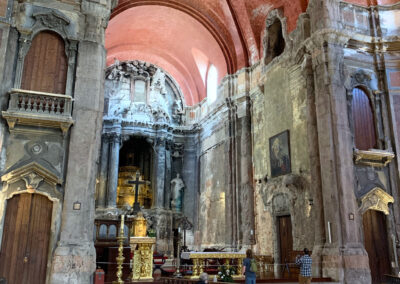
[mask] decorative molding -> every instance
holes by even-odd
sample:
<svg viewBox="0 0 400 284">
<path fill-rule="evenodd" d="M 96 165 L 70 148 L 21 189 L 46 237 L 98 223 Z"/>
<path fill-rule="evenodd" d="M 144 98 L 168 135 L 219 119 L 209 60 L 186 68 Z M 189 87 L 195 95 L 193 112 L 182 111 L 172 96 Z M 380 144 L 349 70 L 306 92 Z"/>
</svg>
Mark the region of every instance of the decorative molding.
<svg viewBox="0 0 400 284">
<path fill-rule="evenodd" d="M 32 162 L 19 168 L 13 170 L 1 176 L 1 181 L 6 182 L 10 184 L 22 179 L 24 180 L 26 184 L 28 189 L 31 188 L 37 189 L 39 183 L 43 180 L 51 185 L 55 186 L 58 184 L 62 184 L 63 180 L 46 168 L 42 166 L 36 162 Z M 41 178 L 42 180 L 38 180 Z"/>
<path fill-rule="evenodd" d="M 389 214 L 389 209 L 388 204 L 394 202 L 394 198 L 389 194 L 382 189 L 377 187 L 375 187 L 361 198 L 361 205 L 359 209 L 361 214 L 363 214 L 368 210 L 375 210 L 380 211 L 387 215 Z"/>
<path fill-rule="evenodd" d="M 392 152 L 384 150 L 373 149 L 367 150 L 362 150 L 354 149 L 354 154 L 355 164 L 365 165 L 369 166 L 378 167 L 385 167 L 395 156 L 396 155 Z"/>
<path fill-rule="evenodd" d="M 32 16 L 36 21 L 33 27 L 32 26 L 32 30 L 36 33 L 44 29 L 48 29 L 56 31 L 62 35 L 63 37 L 67 37 L 68 33 L 67 27 L 70 23 L 70 21 L 66 16 L 59 12 L 55 10 L 51 10 L 53 11 L 39 12 L 33 13 Z"/>
<path fill-rule="evenodd" d="M 26 188 L 28 192 L 33 193 L 36 191 L 39 186 L 39 184 L 43 181 L 43 177 L 40 176 L 33 172 L 32 172 L 27 175 L 21 178 L 25 181 L 26 185 Z"/>
</svg>

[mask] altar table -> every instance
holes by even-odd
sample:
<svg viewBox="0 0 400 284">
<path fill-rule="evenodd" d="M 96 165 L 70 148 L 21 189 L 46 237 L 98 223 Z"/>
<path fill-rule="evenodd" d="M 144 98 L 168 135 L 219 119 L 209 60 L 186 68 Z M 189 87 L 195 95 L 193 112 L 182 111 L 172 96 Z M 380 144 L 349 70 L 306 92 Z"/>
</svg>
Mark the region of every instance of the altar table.
<svg viewBox="0 0 400 284">
<path fill-rule="evenodd" d="M 229 269 L 229 267 L 233 265 L 237 266 L 237 274 L 232 277 L 238 279 L 244 278 L 241 274 L 242 268 L 242 264 L 243 260 L 246 256 L 245 253 L 235 252 L 181 252 L 181 259 L 189 259 L 193 261 L 193 273 L 191 278 L 198 278 L 200 274 L 204 272 L 205 268 L 206 260 L 209 259 L 221 259 L 226 268 Z"/>
</svg>

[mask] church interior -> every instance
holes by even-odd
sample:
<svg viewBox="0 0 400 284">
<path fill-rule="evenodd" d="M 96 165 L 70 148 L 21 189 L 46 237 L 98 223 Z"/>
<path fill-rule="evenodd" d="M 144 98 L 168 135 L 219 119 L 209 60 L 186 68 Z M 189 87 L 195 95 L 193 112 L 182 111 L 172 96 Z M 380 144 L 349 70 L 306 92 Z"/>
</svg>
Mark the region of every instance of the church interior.
<svg viewBox="0 0 400 284">
<path fill-rule="evenodd" d="M 400 158 L 397 150 L 400 146 L 400 2 L 395 0 L 0 0 L 0 278 L 9 284 L 42 283 L 95 283 L 100 270 L 107 283 L 153 281 L 153 268 L 170 277 L 178 275 L 197 280 L 203 270 L 212 275 L 216 262 L 237 268 L 238 275 L 246 249 L 251 249 L 259 266 L 258 279 L 288 279 L 299 271 L 293 265 L 295 257 L 306 247 L 312 252 L 312 277 L 342 284 L 377 284 L 400 280 L 399 256 L 400 252 Z"/>
</svg>

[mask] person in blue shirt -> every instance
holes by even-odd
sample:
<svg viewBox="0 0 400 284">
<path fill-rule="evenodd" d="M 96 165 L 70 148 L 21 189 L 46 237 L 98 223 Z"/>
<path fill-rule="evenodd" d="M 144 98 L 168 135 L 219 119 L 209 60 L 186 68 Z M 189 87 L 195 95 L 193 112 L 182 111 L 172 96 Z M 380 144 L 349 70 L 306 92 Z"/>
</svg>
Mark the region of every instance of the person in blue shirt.
<svg viewBox="0 0 400 284">
<path fill-rule="evenodd" d="M 296 258 L 296 262 L 295 262 L 300 268 L 299 280 L 299 284 L 309 284 L 311 283 L 312 273 L 312 259 L 309 254 L 309 250 L 305 247 L 303 251 L 304 252 L 303 256 L 298 255 Z"/>
<path fill-rule="evenodd" d="M 253 258 L 253 254 L 251 249 L 248 249 L 246 252 L 246 258 L 244 258 L 243 263 L 243 269 L 242 273 L 245 274 L 245 284 L 255 284 L 256 282 L 256 273 L 251 271 L 251 261 Z"/>
</svg>

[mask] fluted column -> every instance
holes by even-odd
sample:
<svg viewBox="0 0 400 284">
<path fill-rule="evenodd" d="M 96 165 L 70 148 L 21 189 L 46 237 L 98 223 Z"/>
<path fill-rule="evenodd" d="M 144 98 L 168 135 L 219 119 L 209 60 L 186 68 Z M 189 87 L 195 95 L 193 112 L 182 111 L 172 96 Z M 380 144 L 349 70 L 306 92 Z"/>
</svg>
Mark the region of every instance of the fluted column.
<svg viewBox="0 0 400 284">
<path fill-rule="evenodd" d="M 110 147 L 108 166 L 108 171 L 107 190 L 108 188 L 107 197 L 107 208 L 116 208 L 117 194 L 118 177 L 119 161 L 119 152 L 120 148 L 121 138 L 119 134 L 115 134 L 110 137 L 110 144 L 109 149 Z"/>
<path fill-rule="evenodd" d="M 107 195 L 107 183 L 108 171 L 109 149 L 109 137 L 105 135 L 103 135 L 102 140 L 101 152 L 100 163 L 99 185 L 98 196 L 98 200 L 97 205 L 101 208 L 105 208 L 107 203 L 106 201 Z"/>
</svg>

